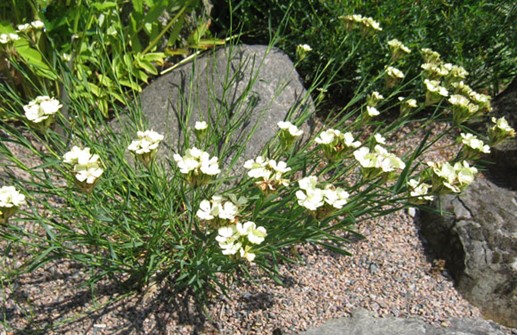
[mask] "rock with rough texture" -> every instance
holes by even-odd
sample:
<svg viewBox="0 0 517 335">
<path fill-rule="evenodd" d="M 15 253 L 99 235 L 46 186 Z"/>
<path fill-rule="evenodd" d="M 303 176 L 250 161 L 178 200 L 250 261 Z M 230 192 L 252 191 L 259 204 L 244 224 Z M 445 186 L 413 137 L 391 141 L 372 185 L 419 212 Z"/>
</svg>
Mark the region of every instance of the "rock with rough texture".
<svg viewBox="0 0 517 335">
<path fill-rule="evenodd" d="M 360 309 L 353 312 L 351 317 L 347 318 L 342 318 L 329 321 L 319 327 L 307 330 L 300 335 L 483 335 L 487 334 L 494 335 L 504 335 L 505 333 L 498 326 L 482 320 L 453 319 L 447 327 L 443 328 L 434 327 L 417 318 L 399 318 L 395 317 L 379 318 L 372 316 L 368 311 Z"/>
<path fill-rule="evenodd" d="M 277 49 L 264 46 L 248 46 L 244 45 L 219 49 L 178 68 L 152 82 L 141 94 L 141 106 L 150 128 L 165 135 L 165 155 L 171 159 L 171 151 L 176 152 L 187 139 L 191 146 L 196 145 L 193 134 L 194 121 L 206 121 L 222 141 L 218 143 L 211 143 L 207 151 L 211 154 L 218 153 L 223 165 L 228 165 L 231 157 L 239 150 L 244 150 L 241 158 L 236 162 L 237 169 L 247 159 L 255 158 L 278 131 L 277 122 L 284 120 L 298 121 L 297 117 L 302 111 L 313 113 L 314 106 L 291 61 L 286 54 Z M 310 132 L 311 127 L 307 121 L 304 125 L 305 135 Z M 226 157 L 221 157 L 224 150 L 232 154 Z"/>
<path fill-rule="evenodd" d="M 492 181 L 501 186 L 517 190 L 517 136 L 506 140 L 500 144 L 492 148 L 488 159 L 494 164 L 488 165 L 489 175 Z M 498 118 L 503 116 L 507 119 L 510 126 L 517 130 L 517 76 L 510 85 L 502 93 L 495 97 L 492 103 L 493 109 L 493 115 Z"/>
<path fill-rule="evenodd" d="M 435 256 L 445 260 L 448 269 L 454 278 L 458 289 L 470 302 L 479 307 L 485 317 L 510 327 L 517 327 L 517 192 L 501 188 L 486 179 L 478 178 L 463 194 L 442 196 L 436 204 L 443 213 L 423 213 L 420 220 L 421 232 Z"/>
</svg>

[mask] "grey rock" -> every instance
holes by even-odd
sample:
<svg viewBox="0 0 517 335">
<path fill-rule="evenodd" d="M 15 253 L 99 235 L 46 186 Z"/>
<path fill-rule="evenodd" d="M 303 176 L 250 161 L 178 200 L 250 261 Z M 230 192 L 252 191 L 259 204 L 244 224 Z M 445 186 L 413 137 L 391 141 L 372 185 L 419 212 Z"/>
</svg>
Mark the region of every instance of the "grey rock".
<svg viewBox="0 0 517 335">
<path fill-rule="evenodd" d="M 232 170 L 238 170 L 245 160 L 255 158 L 278 131 L 277 122 L 288 119 L 295 121 L 300 113 L 313 112 L 314 106 L 291 61 L 286 54 L 277 49 L 264 46 L 243 46 L 219 49 L 196 59 L 155 80 L 141 94 L 141 108 L 147 120 L 149 128 L 165 135 L 165 149 L 161 154 L 169 158 L 188 140 L 189 147 L 196 145 L 192 131 L 195 121 L 206 121 L 218 135 L 222 142 L 207 144 L 209 153 L 218 156 L 225 166 L 230 166 Z M 312 122 L 304 122 L 305 137 L 312 130 Z M 243 150 L 242 158 L 232 164 L 231 160 L 239 150 Z M 232 127 L 236 128 L 232 136 L 228 135 Z"/>
<path fill-rule="evenodd" d="M 329 321 L 319 327 L 313 328 L 301 333 L 301 335 L 483 335 L 487 334 L 494 335 L 504 335 L 504 332 L 498 326 L 483 320 L 452 319 L 450 325 L 445 328 L 439 328 L 425 323 L 423 320 L 415 318 L 402 318 L 394 317 L 380 318 L 372 316 L 367 310 L 360 309 L 353 312 L 351 317 L 347 318 L 342 318 Z"/>
<path fill-rule="evenodd" d="M 421 233 L 427 241 L 429 247 L 436 257 L 446 260 L 446 265 L 455 280 L 457 289 L 472 303 L 479 307 L 485 317 L 510 327 L 517 328 L 517 192 L 501 188 L 486 179 L 478 178 L 463 194 L 442 196 L 434 205 L 441 208 L 441 212 L 423 212 L 420 219 Z"/>
</svg>

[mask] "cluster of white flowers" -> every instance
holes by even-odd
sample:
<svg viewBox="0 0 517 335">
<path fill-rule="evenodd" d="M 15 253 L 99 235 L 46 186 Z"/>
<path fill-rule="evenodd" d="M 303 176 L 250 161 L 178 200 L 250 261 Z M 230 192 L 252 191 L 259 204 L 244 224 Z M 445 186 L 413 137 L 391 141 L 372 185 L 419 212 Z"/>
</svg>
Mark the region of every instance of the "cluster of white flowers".
<svg viewBox="0 0 517 335">
<path fill-rule="evenodd" d="M 461 133 L 458 140 L 465 146 L 464 150 L 464 154 L 463 159 L 474 159 L 479 157 L 479 153 L 486 153 L 484 154 L 490 153 L 490 146 L 486 144 L 476 136 L 472 134 L 468 133 Z"/>
<path fill-rule="evenodd" d="M 375 91 L 374 90 L 367 98 L 367 102 L 366 113 L 368 118 L 375 117 L 373 116 L 378 116 L 380 113 L 376 107 L 379 101 L 383 100 L 385 98 L 379 92 Z"/>
<path fill-rule="evenodd" d="M 187 175 L 187 180 L 194 185 L 202 185 L 209 181 L 210 178 L 222 172 L 219 168 L 217 157 L 210 157 L 208 153 L 201 150 L 193 146 L 191 149 L 187 149 L 184 156 L 178 154 L 174 154 L 173 157 L 179 168 L 181 173 Z"/>
<path fill-rule="evenodd" d="M 178 154 L 174 154 L 173 158 L 177 163 L 181 173 L 186 174 L 193 172 L 196 174 L 217 175 L 220 171 L 218 164 L 218 157 L 210 157 L 208 153 L 201 150 L 195 147 L 191 148 L 192 149 L 187 149 L 185 155 L 181 156 Z"/>
<path fill-rule="evenodd" d="M 403 79 L 405 76 L 403 72 L 396 68 L 391 66 L 389 66 L 386 68 L 386 72 L 389 77 L 396 79 Z"/>
<path fill-rule="evenodd" d="M 378 144 L 376 144 L 372 152 L 368 147 L 363 147 L 353 152 L 355 158 L 359 163 L 363 169 L 363 173 L 368 177 L 375 177 L 385 173 L 390 173 L 399 170 L 403 170 L 405 167 L 405 163 L 395 155 L 388 152 L 385 148 Z"/>
<path fill-rule="evenodd" d="M 62 106 L 58 100 L 54 98 L 50 98 L 49 96 L 37 96 L 34 100 L 30 101 L 27 105 L 23 106 L 25 113 L 26 118 L 30 121 L 35 123 L 39 123 L 43 121 L 48 119 L 58 111 Z"/>
<path fill-rule="evenodd" d="M 138 140 L 133 140 L 129 146 L 128 145 L 128 150 L 136 154 L 137 155 L 141 155 L 152 152 L 157 150 L 159 143 L 163 140 L 164 136 L 152 130 L 148 130 L 144 131 L 137 131 Z"/>
<path fill-rule="evenodd" d="M 206 121 L 197 121 L 194 126 L 194 129 L 198 131 L 202 131 L 207 129 L 208 127 L 208 125 Z"/>
<path fill-rule="evenodd" d="M 259 155 L 255 160 L 249 160 L 244 163 L 244 168 L 248 169 L 248 176 L 252 178 L 259 179 L 256 183 L 263 192 L 276 191 L 281 186 L 289 186 L 289 181 L 282 176 L 286 173 L 291 170 L 284 161 L 278 161 L 270 159 L 266 159 Z"/>
<path fill-rule="evenodd" d="M 397 39 L 393 39 L 387 42 L 387 43 L 391 51 L 393 61 L 394 60 L 395 61 L 400 58 L 403 54 L 410 54 L 411 50 L 400 41 Z"/>
<path fill-rule="evenodd" d="M 194 127 L 194 132 L 196 136 L 197 139 L 201 141 L 202 140 L 206 137 L 208 126 L 207 122 L 205 121 L 196 121 Z"/>
<path fill-rule="evenodd" d="M 504 140 L 509 137 L 515 137 L 516 133 L 514 129 L 510 126 L 507 120 L 503 117 L 499 118 L 492 117 L 491 120 L 494 125 L 488 128 L 488 134 L 490 141 L 491 145 L 496 145 Z"/>
<path fill-rule="evenodd" d="M 277 124 L 280 129 L 280 138 L 281 144 L 285 147 L 283 148 L 288 148 L 303 134 L 303 130 L 299 129 L 295 124 L 294 126 L 291 122 L 285 121 L 281 121 L 277 123 Z"/>
<path fill-rule="evenodd" d="M 373 92 L 367 96 L 367 105 L 369 106 L 373 106 L 373 107 L 377 106 L 378 102 L 379 102 L 384 99 L 384 96 L 377 91 L 375 91 Z"/>
<path fill-rule="evenodd" d="M 358 141 L 355 140 L 351 132 L 342 133 L 341 131 L 334 129 L 329 129 L 322 132 L 315 138 L 315 142 L 320 145 L 323 149 L 328 160 L 333 160 L 341 159 L 344 154 L 350 149 L 358 148 L 362 144 Z"/>
<path fill-rule="evenodd" d="M 5 224 L 8 220 L 19 208 L 21 206 L 25 204 L 25 196 L 17 191 L 14 186 L 4 186 L 0 188 L 0 224 Z"/>
<path fill-rule="evenodd" d="M 135 154 L 138 160 L 140 160 L 145 166 L 149 166 L 149 165 L 153 160 L 157 152 L 158 147 L 159 143 L 163 140 L 164 136 L 152 130 L 148 130 L 144 131 L 137 131 L 138 140 L 133 140 L 129 146 L 128 145 L 128 150 Z"/>
<path fill-rule="evenodd" d="M 15 213 L 18 208 L 26 203 L 24 195 L 17 191 L 15 187 L 11 186 L 4 186 L 0 188 L 0 223 L 5 223 L 10 216 Z"/>
<path fill-rule="evenodd" d="M 476 168 L 469 165 L 467 161 L 463 161 L 461 162 L 457 162 L 453 165 L 447 162 L 443 163 L 439 162 L 429 162 L 427 163 L 430 168 L 432 173 L 433 189 L 435 193 L 458 193 L 465 189 L 469 184 L 473 182 L 475 174 L 478 172 Z"/>
<path fill-rule="evenodd" d="M 425 63 L 420 66 L 424 71 L 424 82 L 426 89 L 426 107 L 438 102 L 449 95 L 449 89 L 454 93 L 450 95 L 449 102 L 452 108 L 454 123 L 459 124 L 482 112 L 487 112 L 491 111 L 490 96 L 476 92 L 462 81 L 470 74 L 461 66 L 449 63 L 443 63 L 440 54 L 430 49 L 424 48 L 422 52 Z"/>
<path fill-rule="evenodd" d="M 473 103 L 475 103 L 479 108 L 480 112 L 489 112 L 492 110 L 491 103 L 490 105 L 491 98 L 489 95 L 483 94 L 473 91 L 469 93 L 469 97 Z"/>
<path fill-rule="evenodd" d="M 434 80 L 425 79 L 424 84 L 426 88 L 426 100 L 425 104 L 428 106 L 438 102 L 449 95 L 448 90 L 443 86 L 442 86 L 440 81 Z"/>
<path fill-rule="evenodd" d="M 91 154 L 89 147 L 82 149 L 79 147 L 75 146 L 63 156 L 63 162 L 72 165 L 72 170 L 83 191 L 91 191 L 99 177 L 103 174 L 104 170 L 102 169 L 99 155 L 95 154 Z"/>
<path fill-rule="evenodd" d="M 323 188 L 318 187 L 318 180 L 316 176 L 309 176 L 299 180 L 298 182 L 300 189 L 295 193 L 298 200 L 298 204 L 312 212 L 315 212 L 323 206 L 327 207 L 325 211 L 322 211 L 326 214 L 328 209 L 341 209 L 347 202 L 350 194 L 340 187 L 336 188 L 332 185 L 328 185 Z"/>
<path fill-rule="evenodd" d="M 222 227 L 218 229 L 218 235 L 216 239 L 224 255 L 238 255 L 250 262 L 254 261 L 256 255 L 252 251 L 252 245 L 258 245 L 262 243 L 267 235 L 267 232 L 265 228 L 261 226 L 257 227 L 255 223 L 250 221 L 242 223 L 239 222 L 233 225 Z"/>
<path fill-rule="evenodd" d="M 372 117 L 377 116 L 380 114 L 379 110 L 375 107 L 371 106 L 367 106 L 366 109 L 368 117 Z"/>
<path fill-rule="evenodd" d="M 206 221 L 217 220 L 226 220 L 233 221 L 238 214 L 238 206 L 231 201 L 227 200 L 221 196 L 214 195 L 211 200 L 202 200 L 199 206 L 199 208 L 196 214 L 198 218 Z"/>
<path fill-rule="evenodd" d="M 387 66 L 385 70 L 386 74 L 385 85 L 387 88 L 391 88 L 398 84 L 405 76 L 403 72 L 396 68 L 391 66 Z"/>
<path fill-rule="evenodd" d="M 299 61 L 302 61 L 306 57 L 308 53 L 312 51 L 312 48 L 307 44 L 298 44 L 296 48 L 296 54 Z"/>
<path fill-rule="evenodd" d="M 384 136 L 383 135 L 379 133 L 375 133 L 373 137 L 372 138 L 374 142 L 374 143 L 384 145 L 386 144 L 386 140 Z"/>
<path fill-rule="evenodd" d="M 428 63 L 440 63 L 441 61 L 441 55 L 437 52 L 429 48 L 422 48 L 421 51 L 423 57 L 425 62 Z"/>
<path fill-rule="evenodd" d="M 339 17 L 345 24 L 346 29 L 350 31 L 350 30 L 358 28 L 364 33 L 366 34 L 377 31 L 382 31 L 382 29 L 379 22 L 375 21 L 372 17 L 364 17 L 358 14 L 353 15 L 348 15 Z"/>
<path fill-rule="evenodd" d="M 424 70 L 425 78 L 430 79 L 436 80 L 441 78 L 444 77 L 449 74 L 449 71 L 445 65 L 447 64 L 438 63 L 440 64 L 434 63 L 425 63 L 421 65 L 422 70 Z"/>
<path fill-rule="evenodd" d="M 403 97 L 398 97 L 398 99 L 400 102 L 400 113 L 401 115 L 405 115 L 409 113 L 412 110 L 418 107 L 418 104 L 416 99 L 411 98 L 407 99 Z"/>
<path fill-rule="evenodd" d="M 25 204 L 25 196 L 17 191 L 14 186 L 2 186 L 0 189 L 0 208 L 4 208 L 19 207 Z"/>
<path fill-rule="evenodd" d="M 8 44 L 8 43 L 16 41 L 20 39 L 19 35 L 15 33 L 2 33 L 4 34 L 0 34 L 0 44 Z"/>
<path fill-rule="evenodd" d="M 415 199 L 410 199 L 410 202 L 415 203 L 419 203 L 433 200 L 435 196 L 429 194 L 430 188 L 431 190 L 431 185 L 420 181 L 420 179 L 410 179 L 408 182 L 410 196 Z"/>
<path fill-rule="evenodd" d="M 489 113 L 492 109 L 490 102 L 492 98 L 488 95 L 479 93 L 473 90 L 470 86 L 466 84 L 462 81 L 458 81 L 456 82 L 452 82 L 451 86 L 457 96 L 461 96 L 464 98 L 462 104 L 462 105 L 466 105 L 469 103 L 472 105 L 477 107 L 475 111 L 470 113 L 482 112 L 484 111 Z"/>
<path fill-rule="evenodd" d="M 17 26 L 17 32 L 22 33 L 27 33 L 31 31 L 32 29 L 39 30 L 44 29 L 45 27 L 44 23 L 42 21 L 38 20 L 34 21 L 33 21 L 30 23 L 21 24 Z"/>
<path fill-rule="evenodd" d="M 277 123 L 278 127 L 284 132 L 290 136 L 296 138 L 296 137 L 300 137 L 303 133 L 304 132 L 290 122 L 286 121 L 281 121 Z"/>
</svg>

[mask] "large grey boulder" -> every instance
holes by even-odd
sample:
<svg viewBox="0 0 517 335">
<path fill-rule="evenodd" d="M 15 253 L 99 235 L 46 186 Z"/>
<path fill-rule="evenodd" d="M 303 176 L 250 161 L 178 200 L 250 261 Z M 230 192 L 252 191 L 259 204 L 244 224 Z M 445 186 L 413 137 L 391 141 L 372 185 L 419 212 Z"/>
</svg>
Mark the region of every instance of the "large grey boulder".
<svg viewBox="0 0 517 335">
<path fill-rule="evenodd" d="M 485 317 L 511 327 L 517 328 L 517 192 L 502 188 L 483 178 L 478 178 L 463 194 L 442 196 L 435 204 L 442 212 L 423 212 L 420 219 L 421 231 L 435 257 L 446 260 L 446 265 L 455 280 L 457 288 L 470 302 L 479 307 Z"/>
<path fill-rule="evenodd" d="M 347 318 L 342 318 L 329 321 L 319 327 L 313 328 L 301 333 L 301 335 L 484 335 L 488 334 L 493 335 L 504 335 L 505 333 L 498 326 L 482 320 L 453 319 L 446 328 L 440 328 L 432 326 L 417 318 L 399 318 L 395 317 L 379 318 L 372 316 L 368 311 L 360 309 L 353 312 L 351 317 Z"/>
<path fill-rule="evenodd" d="M 165 135 L 165 149 L 162 154 L 169 158 L 180 149 L 185 141 L 189 141 L 189 147 L 196 145 L 192 131 L 195 121 L 206 121 L 221 141 L 217 143 L 210 143 L 206 149 L 212 155 L 218 155 L 224 165 L 228 165 L 231 159 L 239 150 L 243 150 L 243 155 L 236 163 L 234 169 L 239 169 L 245 160 L 255 158 L 278 131 L 277 122 L 287 120 L 297 121 L 301 113 L 312 113 L 314 109 L 313 102 L 302 84 L 293 64 L 286 54 L 277 49 L 259 45 L 255 46 L 242 45 L 224 48 L 211 52 L 188 63 L 157 79 L 144 89 L 140 97 L 142 110 L 147 120 L 149 128 Z M 304 128 L 307 135 L 313 126 L 310 122 L 304 122 Z M 228 135 L 233 127 L 232 136 Z"/>
</svg>

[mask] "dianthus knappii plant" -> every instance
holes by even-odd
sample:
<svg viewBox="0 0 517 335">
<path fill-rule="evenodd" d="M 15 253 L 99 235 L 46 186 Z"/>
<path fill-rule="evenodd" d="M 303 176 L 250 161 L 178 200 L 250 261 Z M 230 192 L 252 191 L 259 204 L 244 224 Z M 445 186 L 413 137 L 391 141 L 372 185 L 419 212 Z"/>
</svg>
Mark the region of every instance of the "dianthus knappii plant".
<svg viewBox="0 0 517 335">
<path fill-rule="evenodd" d="M 2 170 L 10 176 L 0 191 L 0 233 L 13 250 L 23 250 L 32 256 L 19 270 L 30 271 L 54 261 L 69 260 L 83 265 L 93 284 L 104 278 L 116 281 L 131 290 L 140 290 L 154 284 L 167 285 L 194 295 L 200 301 L 206 301 L 207 293 L 225 290 L 231 281 L 249 273 L 250 268 L 255 267 L 279 282 L 278 263 L 294 259 L 291 247 L 303 243 L 319 244 L 343 254 L 352 225 L 364 219 L 385 215 L 401 208 L 429 202 L 437 194 L 462 192 L 473 180 L 478 170 L 471 164 L 493 145 L 516 133 L 504 119 L 492 119 L 486 137 L 469 133 L 465 123 L 474 118 L 486 117 L 490 110 L 489 97 L 476 93 L 463 82 L 467 74 L 463 68 L 443 62 L 438 54 L 428 49 L 421 49 L 424 60 L 423 71 L 417 78 L 407 79 L 397 66 L 410 49 L 394 39 L 387 43 L 393 55 L 384 72 L 358 91 L 355 101 L 343 111 L 331 116 L 315 134 L 303 134 L 301 123 L 312 115 L 303 114 L 296 119 L 278 120 L 278 134 L 259 156 L 246 160 L 242 166 L 243 176 L 234 176 L 236 170 L 220 163 L 231 153 L 218 136 L 217 125 L 201 119 L 183 119 L 184 146 L 176 149 L 164 149 L 164 136 L 146 127 L 139 106 L 130 104 L 124 109 L 113 106 L 114 113 L 129 114 L 133 126 L 115 131 L 102 114 L 79 97 L 66 102 L 59 101 L 47 91 L 27 102 L 8 86 L 0 88 L 6 109 L 5 118 L 18 121 L 2 123 Z M 414 129 L 428 129 L 437 121 L 448 122 L 447 134 L 457 134 L 462 147 L 451 162 L 426 162 L 421 158 L 443 134 L 427 135 L 409 152 L 397 152 L 393 139 L 403 125 L 414 123 Z M 357 16 L 343 18 L 353 28 L 367 29 L 369 35 L 382 28 L 373 21 Z M 404 92 L 404 80 L 421 81 L 422 92 Z M 72 82 L 74 78 L 64 72 L 64 82 Z M 302 51 L 309 54 L 312 48 L 305 46 Z"/>
</svg>

